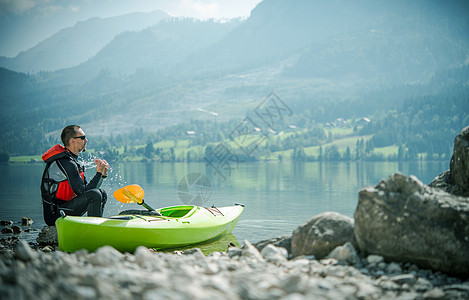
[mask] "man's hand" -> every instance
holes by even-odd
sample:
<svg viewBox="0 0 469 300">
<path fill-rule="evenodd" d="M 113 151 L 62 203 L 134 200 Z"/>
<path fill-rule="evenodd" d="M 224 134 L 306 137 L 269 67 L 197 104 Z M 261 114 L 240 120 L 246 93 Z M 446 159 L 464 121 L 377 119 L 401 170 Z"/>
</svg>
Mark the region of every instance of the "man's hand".
<svg viewBox="0 0 469 300">
<path fill-rule="evenodd" d="M 95 159 L 95 161 L 94 161 L 96 165 L 96 171 L 101 173 L 103 176 L 107 176 L 107 171 L 109 170 L 110 166 L 107 162 L 106 160 L 102 159 Z"/>
</svg>

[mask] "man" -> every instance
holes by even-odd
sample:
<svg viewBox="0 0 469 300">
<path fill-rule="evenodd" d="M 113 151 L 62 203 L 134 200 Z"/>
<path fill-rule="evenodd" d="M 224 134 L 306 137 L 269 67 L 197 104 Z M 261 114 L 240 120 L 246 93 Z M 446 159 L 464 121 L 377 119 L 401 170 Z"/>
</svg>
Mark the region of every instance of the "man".
<svg viewBox="0 0 469 300">
<path fill-rule="evenodd" d="M 41 189 L 44 219 L 47 225 L 54 226 L 56 221 L 60 216 L 60 210 L 64 211 L 66 215 L 82 216 L 87 211 L 89 216 L 102 216 L 105 203 L 107 199 L 107 195 L 105 191 L 99 188 L 109 169 L 109 165 L 105 160 L 95 159 L 96 169 L 96 174 L 88 184 L 85 175 L 84 168 L 77 160 L 79 153 L 86 151 L 86 143 L 88 142 L 84 131 L 77 125 L 71 125 L 64 128 L 61 134 L 61 138 L 63 145 L 57 144 L 44 153 L 42 157 L 46 165 L 42 178 Z"/>
</svg>

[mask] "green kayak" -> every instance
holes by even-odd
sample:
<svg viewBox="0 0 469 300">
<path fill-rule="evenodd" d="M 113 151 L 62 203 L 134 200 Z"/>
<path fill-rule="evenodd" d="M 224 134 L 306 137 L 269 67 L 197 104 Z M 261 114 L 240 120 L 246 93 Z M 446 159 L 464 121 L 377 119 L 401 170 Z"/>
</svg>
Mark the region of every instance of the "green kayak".
<svg viewBox="0 0 469 300">
<path fill-rule="evenodd" d="M 139 246 L 161 249 L 200 243 L 231 233 L 236 225 L 243 210 L 243 206 L 239 205 L 218 208 L 212 207 L 208 208 L 189 205 L 167 207 L 155 210 L 162 216 L 127 214 L 110 217 L 85 217 L 67 216 L 59 218 L 56 222 L 58 235 L 59 249 L 68 253 L 82 249 L 93 251 L 104 245 L 109 245 L 122 252 L 132 252 Z"/>
</svg>

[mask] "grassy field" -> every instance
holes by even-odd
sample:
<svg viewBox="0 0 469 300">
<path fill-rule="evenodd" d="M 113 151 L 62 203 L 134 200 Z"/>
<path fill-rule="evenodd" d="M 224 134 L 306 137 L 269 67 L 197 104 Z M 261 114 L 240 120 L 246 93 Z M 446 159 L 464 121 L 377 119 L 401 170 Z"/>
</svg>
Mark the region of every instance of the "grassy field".
<svg viewBox="0 0 469 300">
<path fill-rule="evenodd" d="M 27 163 L 42 162 L 42 158 L 41 155 L 38 155 L 34 156 L 22 156 L 10 157 L 10 158 L 9 162 L 14 163 Z"/>
<path fill-rule="evenodd" d="M 358 136 L 353 134 L 353 128 L 332 128 L 324 130 L 327 136 L 333 136 L 334 140 L 319 146 L 304 147 L 304 152 L 308 157 L 317 158 L 320 153 L 320 147 L 324 153 L 330 147 L 336 147 L 341 156 L 344 156 L 348 147 L 353 155 L 356 148 L 357 142 L 362 139 L 365 142 L 371 139 L 373 135 Z M 173 152 L 176 161 L 195 160 L 199 160 L 205 156 L 205 146 L 196 145 L 191 147 L 189 138 L 182 140 L 167 140 L 158 142 L 153 144 L 153 149 L 159 149 L 168 153 Z M 122 147 L 112 149 L 124 156 L 123 161 L 138 161 L 149 160 L 142 154 L 142 148 L 146 148 L 146 144 L 131 146 L 135 150 L 141 149 L 135 154 L 124 153 L 126 148 Z M 258 159 L 265 160 L 290 160 L 294 150 L 290 149 L 265 154 Z M 373 154 L 386 158 L 397 156 L 399 146 L 393 145 L 388 147 L 374 148 Z M 10 163 L 19 163 L 42 162 L 40 154 L 34 156 L 24 156 L 10 157 Z M 237 149 L 242 141 L 236 140 L 235 141 L 225 140 L 226 143 L 232 147 L 232 149 Z M 304 133 L 306 130 L 299 130 L 295 132 L 286 132 L 279 137 L 285 139 L 297 133 Z M 262 148 L 267 143 L 267 139 L 258 145 Z M 95 154 L 94 149 L 88 149 L 88 153 Z M 219 143 L 211 143 L 215 145 Z"/>
</svg>

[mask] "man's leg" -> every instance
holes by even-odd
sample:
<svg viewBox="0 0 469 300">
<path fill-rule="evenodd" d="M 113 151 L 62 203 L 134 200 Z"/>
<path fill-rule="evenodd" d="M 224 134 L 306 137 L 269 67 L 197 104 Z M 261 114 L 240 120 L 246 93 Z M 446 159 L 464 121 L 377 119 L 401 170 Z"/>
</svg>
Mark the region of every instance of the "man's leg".
<svg viewBox="0 0 469 300">
<path fill-rule="evenodd" d="M 107 201 L 107 194 L 105 190 L 101 189 L 99 189 L 99 191 L 101 194 L 101 217 L 103 212 L 104 212 L 104 208 Z"/>
<path fill-rule="evenodd" d="M 86 212 L 88 212 L 88 216 L 92 216 L 101 217 L 102 215 L 105 202 L 106 202 L 107 196 L 104 190 L 93 189 L 89 190 L 82 194 L 69 201 L 60 201 L 59 205 L 59 210 L 63 210 L 67 215 L 82 216 Z"/>
</svg>

